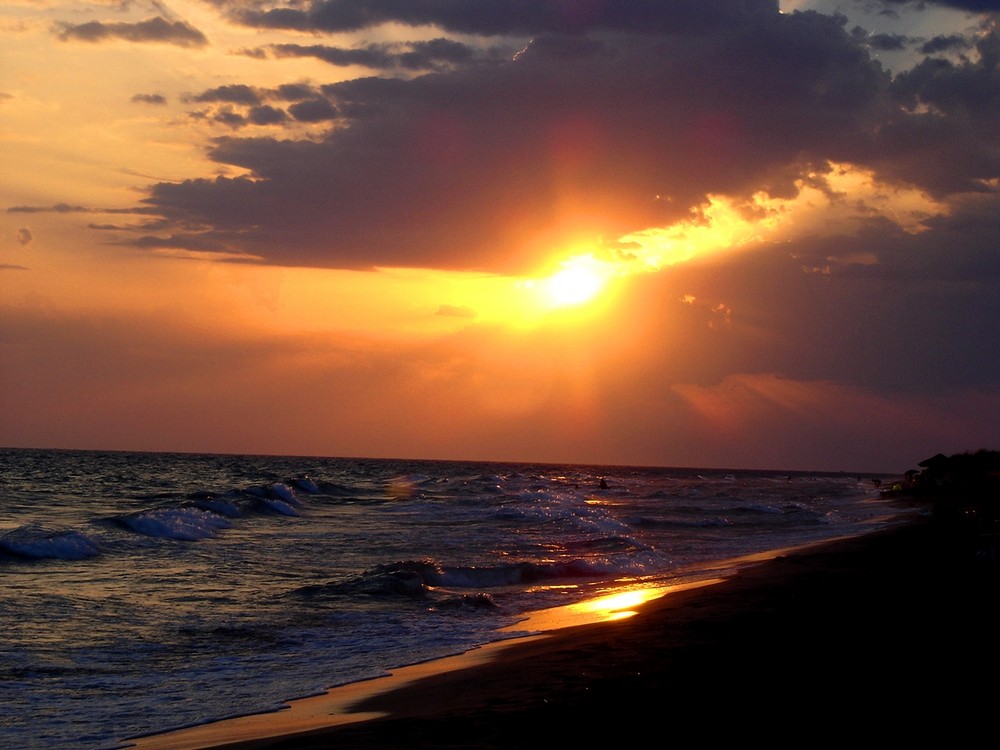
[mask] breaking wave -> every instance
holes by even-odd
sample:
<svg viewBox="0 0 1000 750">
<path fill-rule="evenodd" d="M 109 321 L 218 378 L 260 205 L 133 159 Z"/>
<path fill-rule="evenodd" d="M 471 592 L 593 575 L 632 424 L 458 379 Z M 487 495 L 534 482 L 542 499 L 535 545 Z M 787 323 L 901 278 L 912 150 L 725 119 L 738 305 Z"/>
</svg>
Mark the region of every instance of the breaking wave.
<svg viewBox="0 0 1000 750">
<path fill-rule="evenodd" d="M 228 519 L 214 512 L 197 508 L 162 508 L 119 517 L 117 522 L 134 532 L 145 536 L 186 541 L 195 541 L 215 537 L 219 531 L 230 527 L 231 523 Z"/>
<path fill-rule="evenodd" d="M 101 552 L 99 545 L 86 534 L 73 530 L 50 529 L 32 524 L 17 528 L 0 536 L 0 550 L 19 557 L 38 559 L 80 560 L 98 556 Z"/>
</svg>

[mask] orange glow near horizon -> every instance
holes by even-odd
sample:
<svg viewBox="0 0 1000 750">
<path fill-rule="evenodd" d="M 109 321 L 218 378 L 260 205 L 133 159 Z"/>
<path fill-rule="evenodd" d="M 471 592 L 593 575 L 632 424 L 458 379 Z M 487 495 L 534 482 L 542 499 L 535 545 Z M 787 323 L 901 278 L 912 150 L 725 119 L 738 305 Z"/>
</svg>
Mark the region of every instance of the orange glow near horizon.
<svg viewBox="0 0 1000 750">
<path fill-rule="evenodd" d="M 197 284 L 201 319 L 206 303 L 217 308 L 212 317 L 217 328 L 283 334 L 332 334 L 372 336 L 379 340 L 405 340 L 456 333 L 471 326 L 498 326 L 518 331 L 554 326 L 562 330 L 583 326 L 611 312 L 617 292 L 630 276 L 659 272 L 674 265 L 757 247 L 762 243 L 792 240 L 800 230 L 816 233 L 818 222 L 836 212 L 840 231 L 858 217 L 859 206 L 878 206 L 881 211 L 892 213 L 907 231 L 920 231 L 916 218 L 944 210 L 918 191 L 888 190 L 868 173 L 846 165 L 834 165 L 830 173 L 807 176 L 795 198 L 776 200 L 760 193 L 748 207 L 716 195 L 684 221 L 627 235 L 612 242 L 568 246 L 537 273 L 520 276 L 422 268 L 378 268 L 370 271 L 306 268 L 286 268 L 248 264 L 216 263 L 211 256 L 172 266 L 167 258 L 129 258 L 133 273 L 144 275 L 154 262 L 159 286 L 170 293 L 148 292 L 140 282 L 133 285 L 134 294 L 81 295 L 78 284 L 53 296 L 52 305 L 86 308 L 110 304 L 149 310 L 167 296 L 173 305 L 179 287 Z M 64 258 L 48 257 L 54 267 L 67 263 L 81 267 L 81 273 L 96 275 L 94 259 L 103 260 L 95 248 L 87 264 L 79 263 L 79 250 Z M 46 261 L 36 255 L 32 263 L 40 270 Z M 56 216 L 49 221 L 68 223 L 66 217 Z M 30 285 L 21 290 L 21 296 L 31 296 Z M 36 291 L 51 295 L 51 286 Z M 826 191 L 814 186 L 825 180 Z"/>
<path fill-rule="evenodd" d="M 539 261 L 536 272 L 519 275 L 426 268 L 327 269 L 218 262 L 233 258 L 214 254 L 188 255 L 183 263 L 154 254 L 143 256 L 122 251 L 108 252 L 99 236 L 80 237 L 75 214 L 39 214 L 30 218 L 35 242 L 10 253 L 10 263 L 29 266 L 39 274 L 21 274 L 5 293 L 7 304 L 28 307 L 42 299 L 50 310 L 166 320 L 203 329 L 207 319 L 218 336 L 237 339 L 291 335 L 334 335 L 373 343 L 413 341 L 452 335 L 476 326 L 527 332 L 548 328 L 562 332 L 581 331 L 614 312 L 618 296 L 629 277 L 658 272 L 675 265 L 761 247 L 764 243 L 793 241 L 797 236 L 850 232 L 873 212 L 890 215 L 907 232 L 920 232 L 925 217 L 945 213 L 947 209 L 917 190 L 885 186 L 868 172 L 846 164 L 832 164 L 829 170 L 802 176 L 796 197 L 777 199 L 759 193 L 747 204 L 722 196 L 711 196 L 684 221 L 584 244 L 569 242 Z M 845 263 L 874 263 L 875 258 L 840 258 Z M 177 299 L 197 300 L 197 306 L 177 305 Z"/>
</svg>

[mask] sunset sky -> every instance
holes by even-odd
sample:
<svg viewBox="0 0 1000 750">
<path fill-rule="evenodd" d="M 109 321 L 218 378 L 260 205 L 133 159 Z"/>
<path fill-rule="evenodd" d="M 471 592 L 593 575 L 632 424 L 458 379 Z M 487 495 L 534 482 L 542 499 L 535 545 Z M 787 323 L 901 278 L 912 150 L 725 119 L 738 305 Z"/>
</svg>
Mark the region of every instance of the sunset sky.
<svg viewBox="0 0 1000 750">
<path fill-rule="evenodd" d="M 934 453 L 1000 448 L 1000 13 L 996 0 L 341 0 L 0 0 L 0 446 L 903 472 Z"/>
</svg>

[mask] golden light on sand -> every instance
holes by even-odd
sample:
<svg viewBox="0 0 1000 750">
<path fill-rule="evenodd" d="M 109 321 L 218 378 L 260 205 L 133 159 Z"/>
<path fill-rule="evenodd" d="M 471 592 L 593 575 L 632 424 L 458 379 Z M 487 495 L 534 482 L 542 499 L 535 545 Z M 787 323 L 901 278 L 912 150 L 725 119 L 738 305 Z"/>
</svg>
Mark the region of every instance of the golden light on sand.
<svg viewBox="0 0 1000 750">
<path fill-rule="evenodd" d="M 579 625 L 625 619 L 636 615 L 639 606 L 652 600 L 657 599 L 672 591 L 685 588 L 689 585 L 703 585 L 700 583 L 686 585 L 632 589 L 574 604 L 533 611 L 522 621 L 501 630 L 522 632 L 554 630 Z"/>
<path fill-rule="evenodd" d="M 636 615 L 636 608 L 646 602 L 664 595 L 666 588 L 650 588 L 648 589 L 638 589 L 621 592 L 585 602 L 573 606 L 577 611 L 589 614 L 600 620 L 614 620 L 623 619 Z"/>
</svg>

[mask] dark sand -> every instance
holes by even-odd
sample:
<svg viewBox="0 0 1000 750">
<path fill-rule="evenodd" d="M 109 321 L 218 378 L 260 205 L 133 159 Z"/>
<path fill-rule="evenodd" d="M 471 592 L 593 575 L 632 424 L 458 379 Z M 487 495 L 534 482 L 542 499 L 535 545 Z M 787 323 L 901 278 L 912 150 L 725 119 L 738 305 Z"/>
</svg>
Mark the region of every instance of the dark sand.
<svg viewBox="0 0 1000 750">
<path fill-rule="evenodd" d="M 225 745 L 230 750 L 298 750 L 364 748 L 498 748 L 717 744 L 721 742 L 815 746 L 946 742 L 950 748 L 994 745 L 1000 717 L 1000 632 L 997 611 L 1000 564 L 982 555 L 983 538 L 961 534 L 924 515 L 887 530 L 791 553 L 747 569 L 720 583 L 670 594 L 646 605 L 630 619 L 570 628 L 495 651 L 495 658 L 465 669 L 429 676 L 366 698 L 353 710 L 388 714 L 381 718 L 301 733 Z"/>
</svg>

